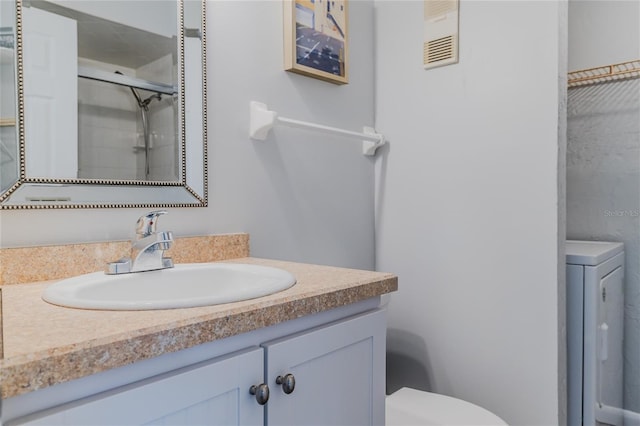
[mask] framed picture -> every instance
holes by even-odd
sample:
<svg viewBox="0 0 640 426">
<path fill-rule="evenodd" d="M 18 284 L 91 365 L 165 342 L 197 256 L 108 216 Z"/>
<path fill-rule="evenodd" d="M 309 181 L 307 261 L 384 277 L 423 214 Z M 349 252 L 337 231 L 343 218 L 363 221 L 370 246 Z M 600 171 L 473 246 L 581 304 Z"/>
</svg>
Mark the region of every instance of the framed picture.
<svg viewBox="0 0 640 426">
<path fill-rule="evenodd" d="M 283 0 L 284 12 L 284 44 L 285 70 L 330 82 L 336 84 L 348 84 L 348 78 L 348 0 Z"/>
</svg>

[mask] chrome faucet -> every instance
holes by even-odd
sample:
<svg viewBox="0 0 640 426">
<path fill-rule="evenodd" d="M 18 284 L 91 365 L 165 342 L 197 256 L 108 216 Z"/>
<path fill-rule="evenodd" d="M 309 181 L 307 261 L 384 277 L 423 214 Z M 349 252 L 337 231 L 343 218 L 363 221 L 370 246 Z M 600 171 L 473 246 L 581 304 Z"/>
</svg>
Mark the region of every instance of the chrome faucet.
<svg viewBox="0 0 640 426">
<path fill-rule="evenodd" d="M 114 262 L 108 263 L 105 272 L 107 274 L 118 274 L 148 271 L 174 267 L 172 259 L 168 257 L 164 257 L 164 251 L 169 249 L 173 242 L 173 237 L 171 231 L 165 231 L 157 232 L 156 228 L 158 217 L 168 212 L 161 210 L 147 213 L 139 218 L 136 225 L 136 238 L 132 243 L 131 252 L 130 257 L 126 257 Z"/>
</svg>

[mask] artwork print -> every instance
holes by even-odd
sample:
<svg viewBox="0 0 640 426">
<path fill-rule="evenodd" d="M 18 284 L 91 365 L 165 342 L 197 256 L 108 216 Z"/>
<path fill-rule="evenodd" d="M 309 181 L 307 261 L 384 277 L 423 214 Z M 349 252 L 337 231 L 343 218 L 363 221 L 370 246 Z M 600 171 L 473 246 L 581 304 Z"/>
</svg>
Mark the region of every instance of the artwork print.
<svg viewBox="0 0 640 426">
<path fill-rule="evenodd" d="M 285 69 L 294 72 L 338 84 L 344 84 L 348 82 L 347 46 L 348 42 L 347 19 L 347 0 L 285 0 Z"/>
</svg>

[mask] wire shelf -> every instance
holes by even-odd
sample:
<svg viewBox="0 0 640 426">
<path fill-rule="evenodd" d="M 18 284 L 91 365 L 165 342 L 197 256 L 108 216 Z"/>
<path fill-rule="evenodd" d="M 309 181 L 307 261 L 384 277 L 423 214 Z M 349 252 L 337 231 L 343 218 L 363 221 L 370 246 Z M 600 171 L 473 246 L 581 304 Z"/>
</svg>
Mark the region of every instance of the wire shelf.
<svg viewBox="0 0 640 426">
<path fill-rule="evenodd" d="M 636 78 L 640 77 L 640 59 L 637 60 L 588 69 L 575 71 L 568 73 L 568 87 L 574 87 L 613 81 L 623 79 Z"/>
</svg>

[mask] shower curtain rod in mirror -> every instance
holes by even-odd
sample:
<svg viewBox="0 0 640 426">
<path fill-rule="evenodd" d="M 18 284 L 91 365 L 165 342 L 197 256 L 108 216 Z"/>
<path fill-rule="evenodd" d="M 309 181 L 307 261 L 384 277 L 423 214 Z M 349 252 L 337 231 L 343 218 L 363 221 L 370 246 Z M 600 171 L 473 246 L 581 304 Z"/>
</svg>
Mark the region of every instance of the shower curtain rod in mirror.
<svg viewBox="0 0 640 426">
<path fill-rule="evenodd" d="M 85 78 L 135 88 L 169 95 L 173 95 L 178 93 L 177 87 L 171 85 L 153 82 L 128 76 L 122 74 L 103 71 L 87 67 L 78 67 L 78 77 Z"/>
</svg>

